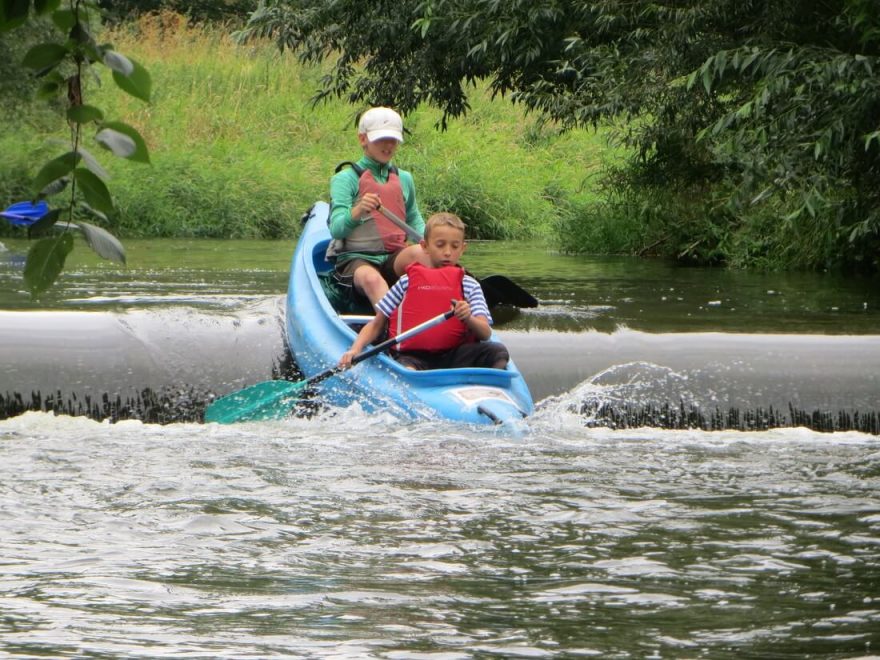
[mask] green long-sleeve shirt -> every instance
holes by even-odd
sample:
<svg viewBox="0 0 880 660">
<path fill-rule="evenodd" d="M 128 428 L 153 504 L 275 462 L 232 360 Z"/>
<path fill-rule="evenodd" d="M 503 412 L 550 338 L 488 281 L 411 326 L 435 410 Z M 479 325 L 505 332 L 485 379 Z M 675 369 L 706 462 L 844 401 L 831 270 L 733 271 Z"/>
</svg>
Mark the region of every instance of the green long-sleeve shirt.
<svg viewBox="0 0 880 660">
<path fill-rule="evenodd" d="M 348 167 L 333 175 L 330 182 L 330 190 L 331 202 L 329 228 L 331 236 L 336 239 L 344 239 L 359 224 L 352 218 L 351 209 L 357 200 L 359 187 L 359 178 L 354 168 Z M 414 181 L 410 172 L 398 168 L 397 172 L 401 183 L 406 212 L 406 222 L 420 234 L 424 234 L 425 222 L 418 208 Z M 388 180 L 390 165 L 383 165 L 364 155 L 357 162 L 357 166 L 370 170 L 377 181 L 383 183 Z M 359 258 L 378 264 L 384 262 L 388 255 L 367 255 L 353 252 L 344 254 L 344 260 Z"/>
</svg>

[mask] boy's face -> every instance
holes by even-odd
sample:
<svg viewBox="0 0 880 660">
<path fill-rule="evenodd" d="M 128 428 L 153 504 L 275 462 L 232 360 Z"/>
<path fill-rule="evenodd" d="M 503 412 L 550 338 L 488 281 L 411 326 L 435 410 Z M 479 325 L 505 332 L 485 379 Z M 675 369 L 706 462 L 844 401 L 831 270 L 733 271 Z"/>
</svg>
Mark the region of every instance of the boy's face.
<svg viewBox="0 0 880 660">
<path fill-rule="evenodd" d="M 383 138 L 370 142 L 367 138 L 366 134 L 359 134 L 359 141 L 364 151 L 365 155 L 382 164 L 386 164 L 391 161 L 400 143 L 395 138 Z"/>
<path fill-rule="evenodd" d="M 444 266 L 457 265 L 466 246 L 464 234 L 461 230 L 449 226 L 441 225 L 431 229 L 429 236 L 421 241 L 422 247 L 428 255 L 432 266 L 436 268 Z"/>
</svg>

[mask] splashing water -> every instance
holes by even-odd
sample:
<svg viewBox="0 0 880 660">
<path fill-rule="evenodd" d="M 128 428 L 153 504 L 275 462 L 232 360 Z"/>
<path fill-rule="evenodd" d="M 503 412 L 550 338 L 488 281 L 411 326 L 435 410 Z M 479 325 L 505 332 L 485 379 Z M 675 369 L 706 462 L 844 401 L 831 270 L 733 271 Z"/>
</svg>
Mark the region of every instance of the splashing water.
<svg viewBox="0 0 880 660">
<path fill-rule="evenodd" d="M 0 423 L 0 652 L 16 657 L 63 656 L 383 658 L 560 657 L 803 657 L 806 653 L 867 654 L 879 643 L 880 445 L 876 437 L 853 433 L 819 434 L 800 428 L 754 433 L 588 428 L 575 408 L 581 392 L 541 408 L 520 438 L 489 428 L 472 428 L 433 422 L 402 424 L 390 415 L 365 415 L 355 408 L 282 422 L 236 425 L 108 423 L 33 412 Z"/>
</svg>

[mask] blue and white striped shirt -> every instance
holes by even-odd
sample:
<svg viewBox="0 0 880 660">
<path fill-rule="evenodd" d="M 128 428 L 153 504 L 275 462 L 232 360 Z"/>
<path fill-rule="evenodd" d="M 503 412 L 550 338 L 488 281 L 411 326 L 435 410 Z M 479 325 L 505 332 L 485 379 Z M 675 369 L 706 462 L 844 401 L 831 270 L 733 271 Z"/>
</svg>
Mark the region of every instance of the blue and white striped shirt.
<svg viewBox="0 0 880 660">
<path fill-rule="evenodd" d="M 471 315 L 485 317 L 491 326 L 493 321 L 481 287 L 478 281 L 469 275 L 464 275 L 462 284 L 464 296 L 471 308 Z M 408 289 L 409 281 L 408 275 L 404 274 L 390 289 L 386 295 L 377 303 L 376 307 L 386 318 L 390 318 L 395 309 L 400 305 Z"/>
</svg>

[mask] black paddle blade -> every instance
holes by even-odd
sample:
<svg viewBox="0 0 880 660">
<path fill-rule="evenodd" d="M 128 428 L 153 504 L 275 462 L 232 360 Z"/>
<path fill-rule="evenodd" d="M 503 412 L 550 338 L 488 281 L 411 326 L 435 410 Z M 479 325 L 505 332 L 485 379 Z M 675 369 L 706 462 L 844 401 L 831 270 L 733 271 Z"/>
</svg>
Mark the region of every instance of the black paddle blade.
<svg viewBox="0 0 880 660">
<path fill-rule="evenodd" d="M 491 275 L 478 280 L 481 286 L 488 305 L 491 308 L 497 305 L 505 304 L 521 308 L 534 308 L 538 306 L 538 300 L 528 292 L 505 276 L 501 275 Z"/>
</svg>

